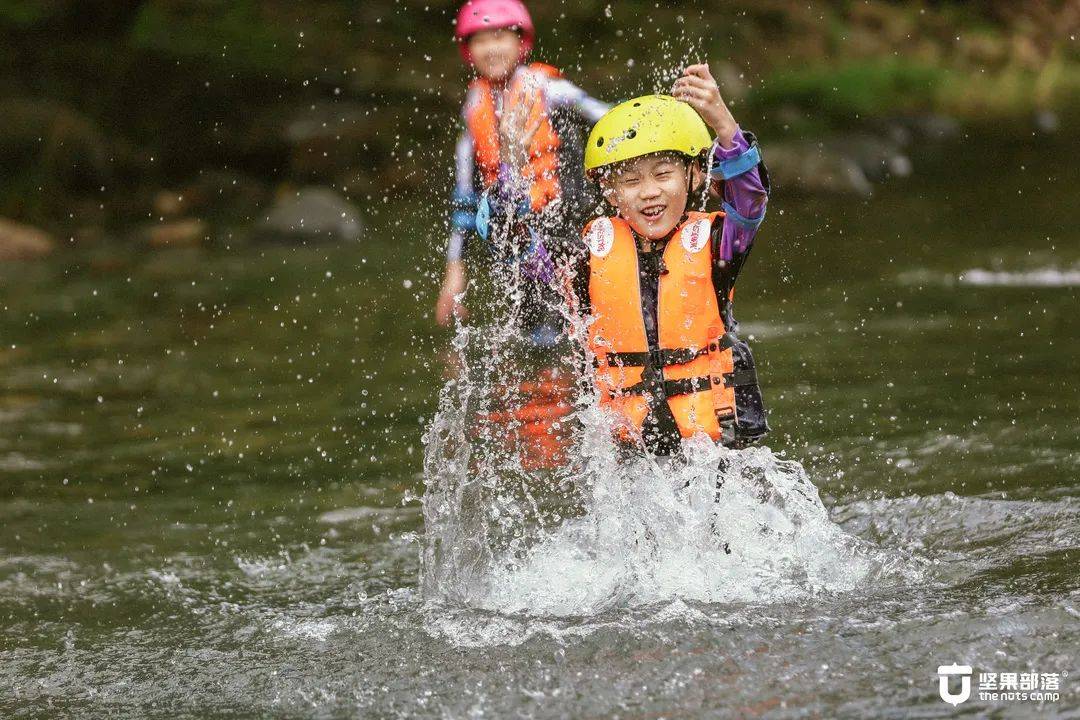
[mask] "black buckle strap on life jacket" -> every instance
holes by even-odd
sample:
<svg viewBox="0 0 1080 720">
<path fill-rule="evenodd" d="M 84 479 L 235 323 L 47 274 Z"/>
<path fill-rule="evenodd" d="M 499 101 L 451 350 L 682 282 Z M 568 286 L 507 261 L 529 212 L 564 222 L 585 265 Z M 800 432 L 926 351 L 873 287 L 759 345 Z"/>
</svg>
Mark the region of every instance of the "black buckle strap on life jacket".
<svg viewBox="0 0 1080 720">
<path fill-rule="evenodd" d="M 711 389 L 711 385 L 708 377 L 703 376 L 691 378 L 664 380 L 660 382 L 645 380 L 623 389 L 621 393 L 634 394 L 648 393 L 656 398 L 656 390 L 660 390 L 663 397 L 669 397 L 690 394 Z"/>
<path fill-rule="evenodd" d="M 733 332 L 726 332 L 717 340 L 719 341 L 710 344 L 708 350 L 713 351 L 722 351 L 730 349 L 738 342 L 738 339 Z"/>
<path fill-rule="evenodd" d="M 740 387 L 758 385 L 758 378 L 754 367 L 736 369 L 735 371 L 723 374 L 724 383 L 726 387 Z"/>
<path fill-rule="evenodd" d="M 615 352 L 607 353 L 606 358 L 609 365 L 656 367 L 666 367 L 688 363 L 701 356 L 708 354 L 709 348 L 705 347 L 697 350 L 689 348 L 660 349 L 649 352 Z"/>
</svg>

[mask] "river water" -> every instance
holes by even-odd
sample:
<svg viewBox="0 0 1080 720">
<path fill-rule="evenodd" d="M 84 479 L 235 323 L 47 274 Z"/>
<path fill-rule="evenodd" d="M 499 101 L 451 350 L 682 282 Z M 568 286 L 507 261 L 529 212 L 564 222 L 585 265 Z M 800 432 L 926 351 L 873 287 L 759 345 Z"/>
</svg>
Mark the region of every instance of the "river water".
<svg viewBox="0 0 1080 720">
<path fill-rule="evenodd" d="M 431 332 L 432 270 L 439 265 L 438 203 L 419 203 L 406 223 L 382 209 L 360 247 L 244 247 L 162 251 L 106 245 L 62 252 L 49 262 L 0 267 L 0 716 L 21 718 L 92 717 L 1007 717 L 1080 716 L 1080 481 L 1080 409 L 1075 358 L 1080 354 L 1080 180 L 1075 145 L 1064 132 L 1056 138 L 977 137 L 915 158 L 915 176 L 884 185 L 867 201 L 794 196 L 779 188 L 738 292 L 743 332 L 752 336 L 774 428 L 768 447 L 725 459 L 768 479 L 789 502 L 785 518 L 757 517 L 732 479 L 724 522 L 735 553 L 705 553 L 687 531 L 702 519 L 699 500 L 638 476 L 637 491 L 594 482 L 586 513 L 557 521 L 514 573 L 490 579 L 480 600 L 420 580 L 424 548 L 425 432 L 437 416 L 449 335 Z M 1036 673 L 1043 699 L 979 699 L 979 673 Z M 973 697 L 955 708 L 938 697 L 939 665 L 972 666 Z M 747 518 L 773 528 L 794 518 L 799 529 L 761 540 Z M 783 565 L 789 586 L 747 571 Z M 645 532 L 623 526 L 623 513 L 647 515 Z M 436 485 L 445 466 L 429 462 L 426 480 Z"/>
</svg>

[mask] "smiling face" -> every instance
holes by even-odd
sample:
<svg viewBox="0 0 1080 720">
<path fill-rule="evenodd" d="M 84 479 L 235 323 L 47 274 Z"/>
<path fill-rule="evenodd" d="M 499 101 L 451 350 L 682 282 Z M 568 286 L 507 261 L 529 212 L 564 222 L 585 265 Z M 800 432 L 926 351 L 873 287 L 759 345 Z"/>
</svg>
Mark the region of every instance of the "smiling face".
<svg viewBox="0 0 1080 720">
<path fill-rule="evenodd" d="M 518 64 L 522 45 L 522 40 L 518 32 L 511 29 L 482 30 L 470 36 L 467 41 L 469 51 L 477 71 L 482 77 L 495 82 L 502 81 L 509 77 Z"/>
<path fill-rule="evenodd" d="M 645 156 L 626 161 L 611 171 L 610 175 L 603 180 L 604 196 L 636 232 L 652 240 L 663 238 L 677 226 L 687 207 L 690 165 L 685 158 L 668 153 Z"/>
</svg>

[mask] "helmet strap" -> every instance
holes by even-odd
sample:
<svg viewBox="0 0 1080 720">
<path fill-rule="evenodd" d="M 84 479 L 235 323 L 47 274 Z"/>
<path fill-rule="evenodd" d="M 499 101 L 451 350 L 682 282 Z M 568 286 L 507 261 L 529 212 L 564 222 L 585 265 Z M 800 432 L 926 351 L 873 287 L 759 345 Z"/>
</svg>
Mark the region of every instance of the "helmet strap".
<svg viewBox="0 0 1080 720">
<path fill-rule="evenodd" d="M 703 170 L 704 174 L 704 179 L 700 195 L 699 212 L 705 212 L 708 199 L 709 187 L 709 182 L 712 160 L 712 153 L 709 151 L 707 164 L 702 163 L 700 156 L 696 157 L 690 158 L 687 167 L 687 200 L 683 220 L 685 221 L 685 211 L 689 210 L 692 204 L 691 199 L 694 193 L 693 172 L 695 165 Z"/>
<path fill-rule="evenodd" d="M 700 201 L 700 211 L 705 213 L 707 202 L 708 202 L 712 176 L 711 172 L 714 158 L 711 147 L 706 152 L 706 158 L 703 164 L 704 178 Z"/>
</svg>

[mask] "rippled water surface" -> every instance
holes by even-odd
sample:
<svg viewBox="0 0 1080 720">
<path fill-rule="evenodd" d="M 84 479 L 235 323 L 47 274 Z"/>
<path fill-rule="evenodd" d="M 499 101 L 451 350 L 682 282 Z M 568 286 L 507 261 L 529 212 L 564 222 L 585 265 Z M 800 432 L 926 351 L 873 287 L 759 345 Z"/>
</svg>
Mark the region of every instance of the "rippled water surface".
<svg viewBox="0 0 1080 720">
<path fill-rule="evenodd" d="M 793 197 L 780 188 L 738 291 L 743 331 L 752 334 L 774 427 L 768 450 L 701 460 L 731 468 L 716 542 L 709 484 L 690 468 L 641 467 L 615 482 L 593 453 L 527 493 L 549 524 L 530 544 L 515 546 L 512 521 L 500 547 L 517 558 L 495 575 L 422 582 L 425 483 L 468 481 L 468 463 L 455 475 L 422 441 L 441 404 L 449 335 L 432 333 L 429 311 L 441 240 L 418 230 L 441 222 L 425 202 L 411 232 L 375 216 L 370 237 L 357 247 L 243 247 L 151 252 L 108 245 L 66 252 L 45 263 L 0 267 L 0 715 L 7 717 L 824 717 L 1077 716 L 1080 712 L 1080 505 L 1079 356 L 1080 178 L 1065 132 L 1057 139 L 974 140 L 919 158 L 913 178 L 882 187 L 869 202 Z M 980 672 L 1058 674 L 1056 702 L 969 700 L 955 709 L 939 699 L 937 667 L 956 662 Z"/>
</svg>

